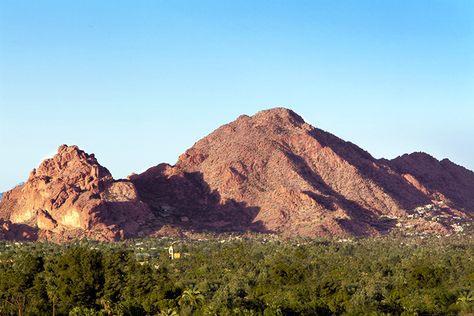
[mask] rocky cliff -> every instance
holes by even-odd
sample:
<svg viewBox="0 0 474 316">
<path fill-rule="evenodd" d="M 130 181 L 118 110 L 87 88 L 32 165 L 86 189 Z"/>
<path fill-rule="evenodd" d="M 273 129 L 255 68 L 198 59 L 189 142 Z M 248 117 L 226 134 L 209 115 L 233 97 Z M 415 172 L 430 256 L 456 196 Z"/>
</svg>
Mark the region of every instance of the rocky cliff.
<svg viewBox="0 0 474 316">
<path fill-rule="evenodd" d="M 439 161 L 423 152 L 405 155 L 392 160 L 376 159 L 358 146 L 312 126 L 291 110 L 283 108 L 274 108 L 249 116 L 244 115 L 221 127 L 202 139 L 180 156 L 176 165 L 160 164 L 127 180 L 114 180 L 108 170 L 100 165 L 94 156 L 85 153 L 75 146 L 61 146 L 54 157 L 46 160 L 30 174 L 28 181 L 5 194 L 0 204 L 0 239 L 42 239 L 65 240 L 78 237 L 112 240 L 136 236 L 164 235 L 181 231 L 253 231 L 274 233 L 291 236 L 373 236 L 394 232 L 423 234 L 428 233 L 445 234 L 461 231 L 472 222 L 474 213 L 474 173 L 447 160 Z"/>
<path fill-rule="evenodd" d="M 85 153 L 76 146 L 70 146 L 62 145 L 53 158 L 44 160 L 37 169 L 33 169 L 25 183 L 6 193 L 0 204 L 0 216 L 6 222 L 4 231 L 9 231 L 20 225 L 31 227 L 35 232 L 30 234 L 32 238 L 57 239 L 61 240 L 76 237 L 87 237 L 97 239 L 111 240 L 126 237 L 135 236 L 147 220 L 152 216 L 148 206 L 139 200 L 134 185 L 128 181 L 115 181 L 108 170 L 100 165 L 94 156 Z"/>
<path fill-rule="evenodd" d="M 191 227 L 224 230 L 249 230 L 273 232 L 282 234 L 314 236 L 331 235 L 379 235 L 398 228 L 413 227 L 419 231 L 446 233 L 452 229 L 452 220 L 441 220 L 455 216 L 468 221 L 472 214 L 473 182 L 467 170 L 461 170 L 442 162 L 432 168 L 434 179 L 415 169 L 410 173 L 402 168 L 408 164 L 400 160 L 389 162 L 377 160 L 364 150 L 331 134 L 307 124 L 300 116 L 288 109 L 277 108 L 260 112 L 253 116 L 241 116 L 235 121 L 221 127 L 197 143 L 182 155 L 175 166 L 162 164 L 132 178 L 143 199 L 162 216 L 169 218 L 186 218 L 186 225 Z M 427 191 L 415 181 L 425 183 L 430 188 L 438 181 L 447 181 L 439 191 L 452 190 L 447 196 L 453 197 L 450 203 L 441 203 L 446 200 L 435 190 Z M 417 211 L 426 207 L 436 209 L 438 220 L 418 215 Z M 456 169 L 456 176 L 441 179 L 436 170 L 446 168 Z M 465 179 L 449 189 L 449 183 L 456 181 L 456 177 Z"/>
</svg>

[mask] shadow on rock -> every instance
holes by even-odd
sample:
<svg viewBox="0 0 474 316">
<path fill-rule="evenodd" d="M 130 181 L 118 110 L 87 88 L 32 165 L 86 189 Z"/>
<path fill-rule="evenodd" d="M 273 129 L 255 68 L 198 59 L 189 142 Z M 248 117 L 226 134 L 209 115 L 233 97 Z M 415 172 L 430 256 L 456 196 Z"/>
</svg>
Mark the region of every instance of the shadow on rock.
<svg viewBox="0 0 474 316">
<path fill-rule="evenodd" d="M 38 240 L 38 229 L 30 226 L 26 224 L 16 224 L 11 222 L 7 220 L 0 219 L 0 240 L 6 240 L 29 241 L 34 241 Z"/>
<path fill-rule="evenodd" d="M 240 232 L 249 231 L 270 233 L 261 221 L 254 221 L 260 211 L 260 207 L 250 207 L 244 202 L 236 201 L 232 199 L 223 201 L 220 195 L 216 190 L 212 190 L 203 178 L 202 172 L 178 172 L 174 174 L 166 174 L 172 168 L 166 164 L 162 164 L 148 170 L 143 174 L 131 177 L 132 181 L 136 187 L 141 199 L 149 205 L 155 216 L 162 225 L 168 224 L 196 231 L 225 232 Z"/>
<path fill-rule="evenodd" d="M 383 188 L 393 197 L 402 208 L 409 210 L 421 205 L 427 204 L 431 201 L 422 193 L 408 183 L 398 174 L 389 172 L 388 168 L 382 164 L 378 166 L 373 166 L 378 162 L 371 155 L 354 144 L 344 141 L 333 135 L 322 130 L 315 128 L 309 133 L 315 138 L 324 146 L 330 147 L 334 152 L 355 167 L 365 178 L 370 179 Z"/>
<path fill-rule="evenodd" d="M 352 234 L 360 235 L 364 235 L 368 234 L 368 226 L 373 227 L 380 233 L 387 233 L 397 222 L 393 221 L 380 220 L 373 212 L 354 201 L 347 199 L 342 195 L 335 191 L 316 173 L 310 168 L 304 159 L 291 152 L 285 152 L 286 157 L 293 162 L 297 168 L 298 174 L 308 183 L 312 185 L 314 189 L 322 194 L 312 191 L 305 191 L 303 192 L 330 211 L 335 211 L 338 207 L 342 207 L 352 219 L 350 220 L 339 219 L 338 221 L 345 230 Z"/>
</svg>

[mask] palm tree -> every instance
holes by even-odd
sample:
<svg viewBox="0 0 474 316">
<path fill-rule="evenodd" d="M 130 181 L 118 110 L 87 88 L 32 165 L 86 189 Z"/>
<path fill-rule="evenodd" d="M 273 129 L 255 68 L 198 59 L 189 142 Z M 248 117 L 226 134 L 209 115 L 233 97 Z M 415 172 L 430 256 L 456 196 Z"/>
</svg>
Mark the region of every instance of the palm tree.
<svg viewBox="0 0 474 316">
<path fill-rule="evenodd" d="M 179 314 L 173 309 L 166 309 L 168 310 L 163 310 L 157 315 L 160 316 L 178 316 Z"/>
<path fill-rule="evenodd" d="M 463 290 L 457 299 L 457 304 L 459 304 L 462 308 L 467 309 L 473 302 L 474 304 L 474 293 L 469 290 Z"/>
<path fill-rule="evenodd" d="M 111 300 L 105 297 L 103 297 L 100 299 L 100 303 L 102 306 L 104 311 L 105 311 L 107 315 L 113 315 L 113 311 L 112 304 Z"/>
<path fill-rule="evenodd" d="M 196 287 L 192 287 L 192 288 L 184 290 L 178 302 L 179 306 L 189 306 L 193 308 L 193 309 L 198 307 L 202 305 L 204 302 L 204 296 Z"/>
</svg>

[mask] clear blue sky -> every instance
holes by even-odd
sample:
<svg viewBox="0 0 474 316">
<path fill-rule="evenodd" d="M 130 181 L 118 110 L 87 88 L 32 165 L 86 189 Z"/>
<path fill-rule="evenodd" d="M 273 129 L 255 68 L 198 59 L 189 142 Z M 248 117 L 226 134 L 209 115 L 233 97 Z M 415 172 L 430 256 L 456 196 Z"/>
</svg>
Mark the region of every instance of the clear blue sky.
<svg viewBox="0 0 474 316">
<path fill-rule="evenodd" d="M 426 151 L 438 158 L 447 158 L 474 170 L 474 0 L 373 0 L 245 1 L 113 0 L 49 1 L 0 0 L 0 192 L 27 178 L 30 170 L 62 144 L 76 144 L 97 157 L 118 178 L 163 162 L 174 163 L 179 155 L 195 142 L 222 124 L 231 121 L 241 114 L 252 114 L 259 110 L 276 106 L 290 107 L 312 124 L 353 142 L 379 157 L 393 158 L 405 152 Z"/>
</svg>

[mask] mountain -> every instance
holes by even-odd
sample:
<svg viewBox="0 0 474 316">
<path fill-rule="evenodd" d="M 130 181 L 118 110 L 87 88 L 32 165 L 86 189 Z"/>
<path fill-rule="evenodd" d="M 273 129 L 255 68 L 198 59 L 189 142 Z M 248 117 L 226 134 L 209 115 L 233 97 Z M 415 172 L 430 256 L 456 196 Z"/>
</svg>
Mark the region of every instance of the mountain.
<svg viewBox="0 0 474 316">
<path fill-rule="evenodd" d="M 453 229 L 453 216 L 462 221 L 471 221 L 474 209 L 471 203 L 473 196 L 473 173 L 466 169 L 460 169 L 442 161 L 434 166 L 424 167 L 424 161 L 420 161 L 419 169 L 404 170 L 405 163 L 399 159 L 392 161 L 378 160 L 354 144 L 342 140 L 331 134 L 307 124 L 301 117 L 289 109 L 277 108 L 260 112 L 253 116 L 241 116 L 236 120 L 219 128 L 181 155 L 175 166 L 161 164 L 131 178 L 141 197 L 154 211 L 165 219 L 186 218 L 186 223 L 180 223 L 188 228 L 218 230 L 249 230 L 271 232 L 288 235 L 320 236 L 327 235 L 380 235 L 392 230 L 414 227 L 417 231 L 445 233 Z M 417 183 L 435 184 L 439 178 L 446 182 L 437 190 L 428 191 Z M 440 177 L 446 173 L 456 173 L 452 178 Z"/>
<path fill-rule="evenodd" d="M 0 203 L 3 197 L 6 192 L 0 192 Z M 24 184 L 24 182 L 21 182 L 16 185 L 16 186 L 20 186 Z"/>
<path fill-rule="evenodd" d="M 0 204 L 0 216 L 4 222 L 3 234 L 16 234 L 17 229 L 28 227 L 33 228 L 26 234 L 20 234 L 26 239 L 42 239 L 63 240 L 76 237 L 86 237 L 96 239 L 111 240 L 134 236 L 152 215 L 147 205 L 139 201 L 133 184 L 126 180 L 115 181 L 109 171 L 98 163 L 94 155 L 87 154 L 75 146 L 62 145 L 55 156 L 42 162 L 38 169 L 33 169 L 26 183 L 17 187 L 6 193 Z"/>
<path fill-rule="evenodd" d="M 411 184 L 427 195 L 432 199 L 440 202 L 451 208 L 456 208 L 462 211 L 474 211 L 474 173 L 467 169 L 454 163 L 447 159 L 439 161 L 433 157 L 425 153 L 414 153 L 403 155 L 389 162 L 390 166 L 399 173 L 403 175 Z"/>
<path fill-rule="evenodd" d="M 472 222 L 474 211 L 474 173 L 447 160 L 439 161 L 427 154 L 417 153 L 402 156 L 392 160 L 376 159 L 364 150 L 329 133 L 308 124 L 297 114 L 286 108 L 273 108 L 250 116 L 242 115 L 234 121 L 219 128 L 187 150 L 174 166 L 162 163 L 140 174 L 134 174 L 127 180 L 114 180 L 108 170 L 100 165 L 94 156 L 85 153 L 75 146 L 61 146 L 53 158 L 45 160 L 30 176 L 26 183 L 6 193 L 0 205 L 0 238 L 15 239 L 42 239 L 65 240 L 76 237 L 113 240 L 137 236 L 149 236 L 175 234 L 181 231 L 199 232 L 251 231 L 273 233 L 289 236 L 375 236 L 392 232 L 407 234 L 429 233 L 444 234 L 462 230 L 464 224 Z"/>
</svg>

